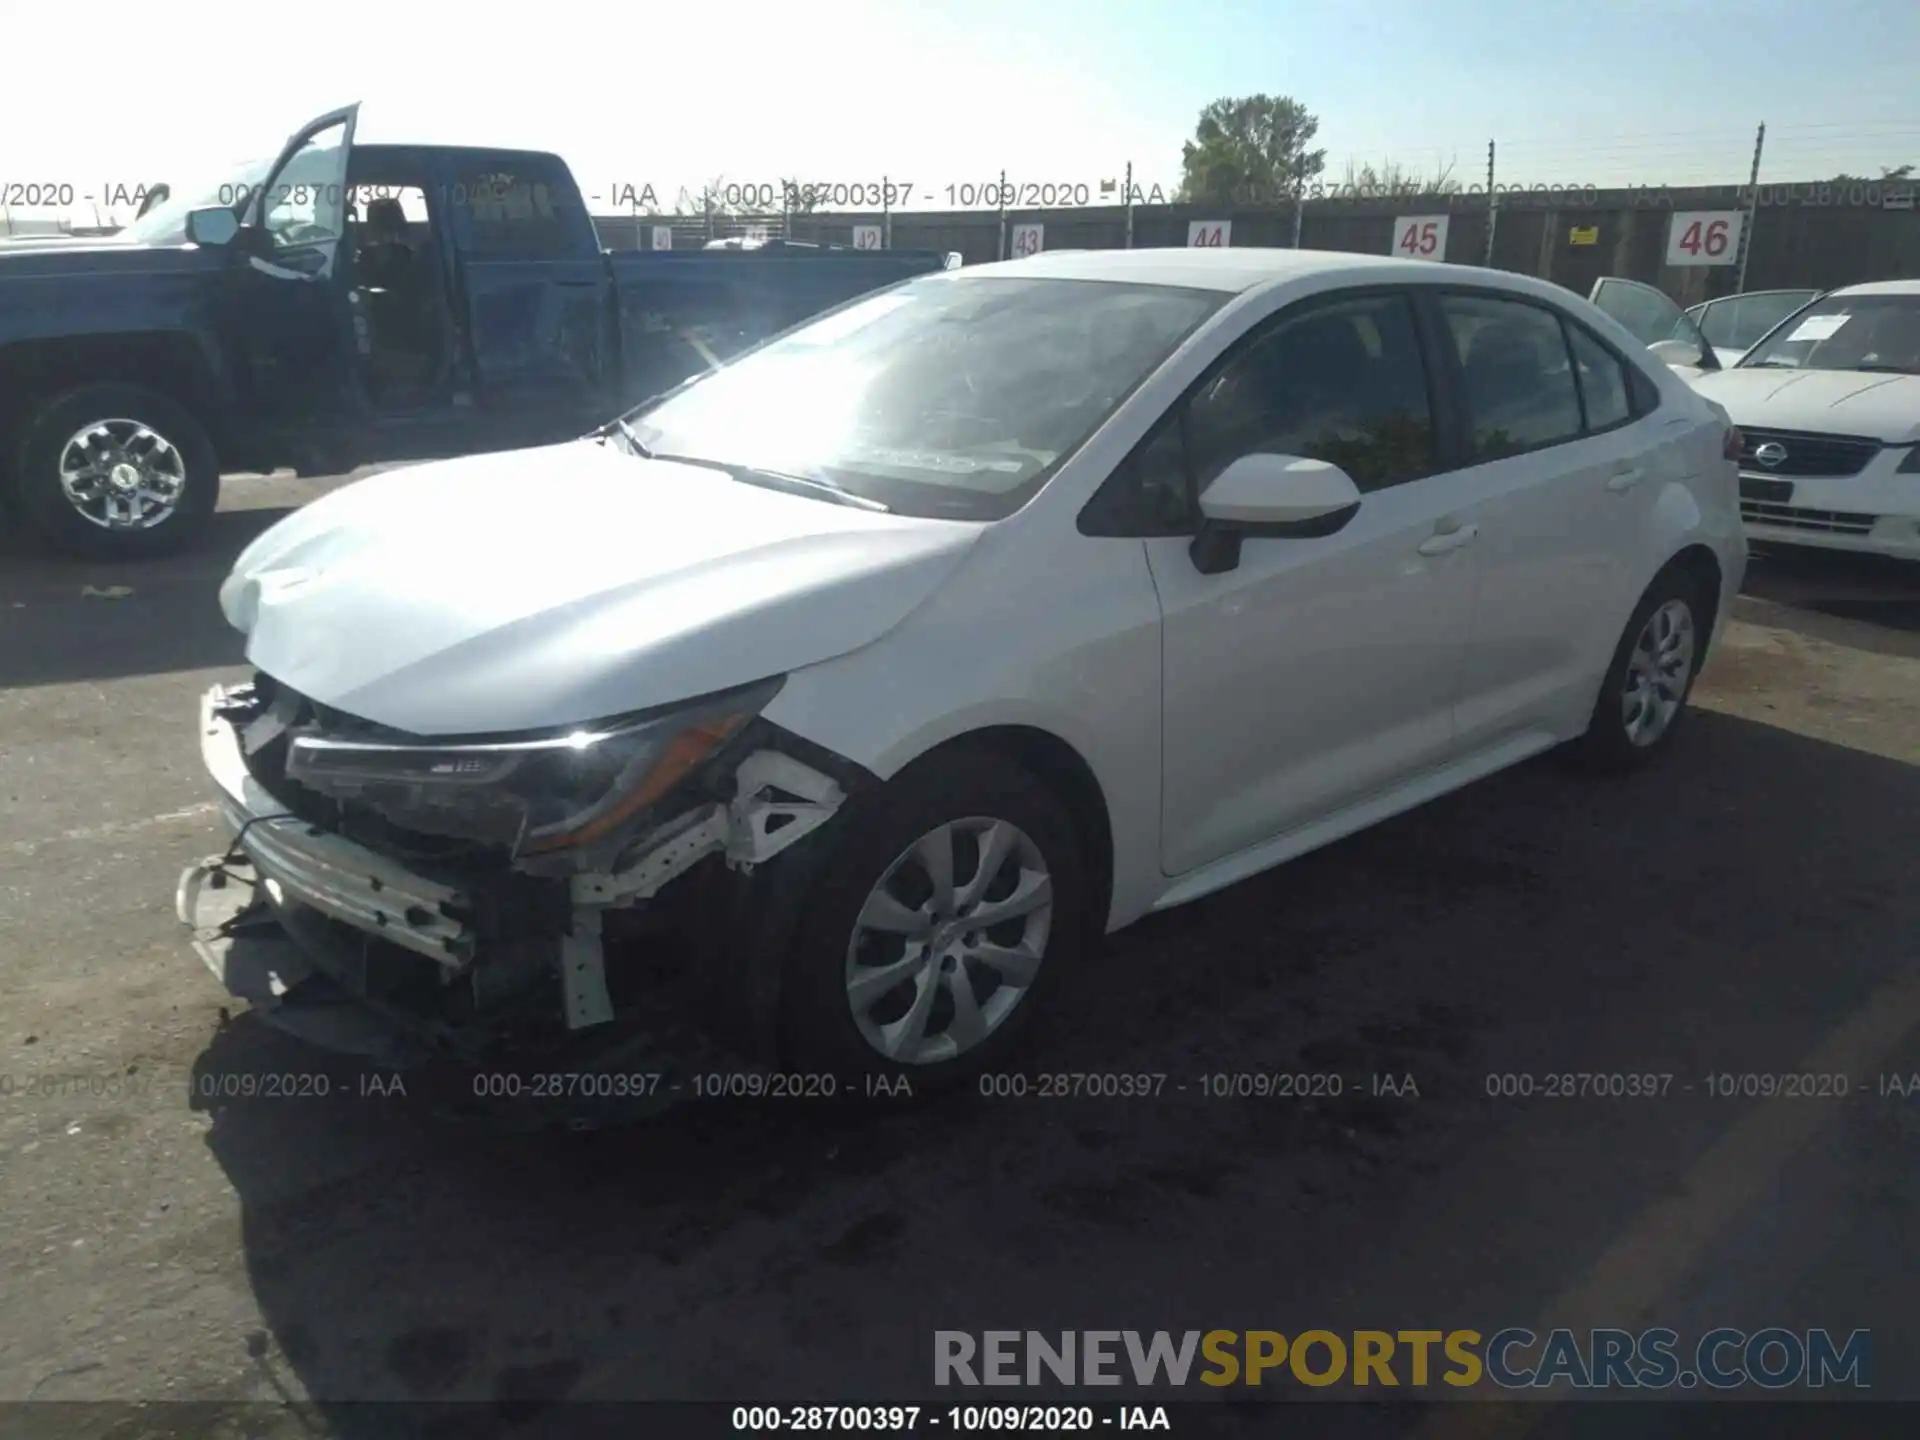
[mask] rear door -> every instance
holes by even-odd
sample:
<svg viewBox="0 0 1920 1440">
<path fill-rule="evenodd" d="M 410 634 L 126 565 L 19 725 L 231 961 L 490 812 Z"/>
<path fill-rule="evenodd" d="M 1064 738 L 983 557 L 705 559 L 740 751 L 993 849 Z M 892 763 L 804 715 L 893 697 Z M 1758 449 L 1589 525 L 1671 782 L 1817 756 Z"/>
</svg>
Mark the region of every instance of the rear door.
<svg viewBox="0 0 1920 1440">
<path fill-rule="evenodd" d="M 456 253 L 456 311 L 465 321 L 461 341 L 472 377 L 476 427 L 490 446 L 546 443 L 575 436 L 608 417 L 606 391 L 613 357 L 611 279 L 595 231 L 568 170 L 556 157 L 522 152 L 458 151 L 444 183 Z"/>
<path fill-rule="evenodd" d="M 1478 591 L 1456 717 L 1462 749 L 1481 750 L 1523 736 L 1557 732 L 1592 706 L 1593 689 L 1637 597 L 1661 481 L 1682 478 L 1681 420 L 1670 435 L 1655 387 L 1594 333 L 1546 302 L 1505 292 L 1451 288 L 1430 294 L 1463 453 L 1456 457 L 1474 495 L 1467 517 L 1480 528 Z"/>
</svg>

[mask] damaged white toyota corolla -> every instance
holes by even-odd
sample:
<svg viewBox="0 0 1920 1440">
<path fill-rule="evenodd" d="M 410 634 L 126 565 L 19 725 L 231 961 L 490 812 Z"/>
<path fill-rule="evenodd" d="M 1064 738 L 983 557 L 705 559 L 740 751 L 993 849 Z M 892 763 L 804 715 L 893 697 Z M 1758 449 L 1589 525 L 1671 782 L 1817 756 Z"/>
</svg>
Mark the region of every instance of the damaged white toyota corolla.
<svg viewBox="0 0 1920 1440">
<path fill-rule="evenodd" d="M 399 469 L 344 488 L 279 523 L 242 554 L 220 597 L 257 675 L 205 697 L 200 740 L 235 840 L 182 878 L 178 909 L 204 959 L 269 1020 L 321 1044 L 395 1060 L 580 1044 L 658 1014 L 737 1055 L 801 1072 L 947 1078 L 994 1064 L 1103 933 L 1216 889 L 1562 742 L 1619 767 L 1664 749 L 1745 565 L 1730 424 L 1609 319 L 1563 290 L 1514 275 L 1348 255 L 1205 250 L 1065 254 L 922 277 L 814 320 L 576 444 Z"/>
</svg>

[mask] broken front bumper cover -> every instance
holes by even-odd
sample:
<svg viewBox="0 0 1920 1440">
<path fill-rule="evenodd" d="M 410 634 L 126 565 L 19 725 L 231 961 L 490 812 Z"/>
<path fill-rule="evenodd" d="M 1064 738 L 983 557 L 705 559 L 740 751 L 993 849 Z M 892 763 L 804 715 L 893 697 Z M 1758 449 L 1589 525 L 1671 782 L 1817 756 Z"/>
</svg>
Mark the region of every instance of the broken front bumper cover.
<svg viewBox="0 0 1920 1440">
<path fill-rule="evenodd" d="M 178 885 L 175 908 L 197 954 L 231 994 L 249 1001 L 264 1020 L 324 1048 L 397 1065 L 414 1065 L 434 1054 L 469 1049 L 471 1037 L 436 1019 L 381 1001 L 342 981 L 364 962 L 353 932 L 409 950 L 439 965 L 443 984 L 456 984 L 486 960 L 471 898 L 459 887 L 426 877 L 385 855 L 291 815 L 248 771 L 232 709 L 240 694 L 215 686 L 201 700 L 202 761 L 218 787 L 223 820 L 235 839 L 229 851 L 187 868 Z M 576 874 L 570 879 L 571 922 L 555 951 L 564 1023 L 569 1032 L 600 1028 L 625 1033 L 637 1017 L 624 1013 L 618 1027 L 606 985 L 600 920 L 605 911 L 641 905 L 702 860 L 717 853 L 742 872 L 773 857 L 832 818 L 846 796 L 835 780 L 782 752 L 764 747 L 747 754 L 734 771 L 734 799 L 687 810 L 642 839 L 617 872 Z M 673 1016 L 647 1017 L 654 1029 L 671 1033 L 675 1052 L 715 1053 Z M 620 1052 L 623 1069 L 634 1064 L 632 1045 L 597 1036 Z"/>
</svg>

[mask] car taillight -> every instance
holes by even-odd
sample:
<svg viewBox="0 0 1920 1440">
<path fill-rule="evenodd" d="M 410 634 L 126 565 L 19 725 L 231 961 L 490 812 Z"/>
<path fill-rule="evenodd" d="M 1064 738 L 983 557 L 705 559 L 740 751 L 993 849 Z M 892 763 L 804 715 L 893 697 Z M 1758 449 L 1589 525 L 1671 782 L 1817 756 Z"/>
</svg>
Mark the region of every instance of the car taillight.
<svg viewBox="0 0 1920 1440">
<path fill-rule="evenodd" d="M 1737 462 L 1741 457 L 1744 447 L 1744 438 L 1738 428 L 1730 426 L 1726 432 L 1723 444 L 1723 458 Z"/>
</svg>

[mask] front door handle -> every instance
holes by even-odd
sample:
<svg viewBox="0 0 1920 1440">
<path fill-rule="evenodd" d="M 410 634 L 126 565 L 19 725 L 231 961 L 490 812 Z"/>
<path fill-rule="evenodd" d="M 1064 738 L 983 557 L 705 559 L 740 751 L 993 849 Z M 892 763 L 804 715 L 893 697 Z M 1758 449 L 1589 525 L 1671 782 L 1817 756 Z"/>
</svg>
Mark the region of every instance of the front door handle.
<svg viewBox="0 0 1920 1440">
<path fill-rule="evenodd" d="M 1419 554 L 1430 556 L 1442 554 L 1458 549 L 1472 542 L 1478 536 L 1478 523 L 1470 523 L 1448 530 L 1438 531 L 1417 546 Z"/>
<path fill-rule="evenodd" d="M 1618 493 L 1628 491 L 1640 483 L 1645 477 L 1644 469 L 1635 465 L 1627 465 L 1616 470 L 1606 484 L 1610 491 Z"/>
</svg>

